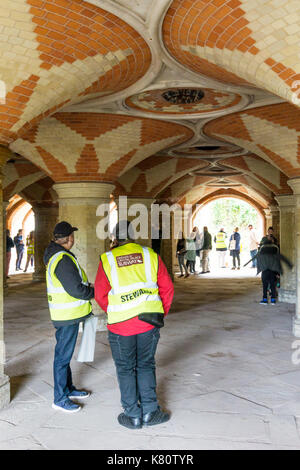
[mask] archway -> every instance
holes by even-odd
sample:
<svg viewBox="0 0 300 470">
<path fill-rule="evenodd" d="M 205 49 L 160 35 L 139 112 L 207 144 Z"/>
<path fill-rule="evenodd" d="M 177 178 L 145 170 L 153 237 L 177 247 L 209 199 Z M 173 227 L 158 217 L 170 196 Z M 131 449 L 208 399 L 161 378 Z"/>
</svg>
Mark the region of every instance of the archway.
<svg viewBox="0 0 300 470">
<path fill-rule="evenodd" d="M 15 195 L 9 202 L 7 209 L 6 220 L 6 226 L 10 231 L 10 235 L 13 240 L 16 235 L 19 229 L 23 229 L 23 240 L 26 241 L 26 237 L 30 234 L 29 233 L 35 229 L 35 216 L 31 204 L 19 196 L 20 195 Z M 16 250 L 14 247 L 11 251 L 11 258 L 9 270 L 9 275 L 16 274 Z M 21 269 L 24 269 L 26 262 L 26 249 L 25 249 L 23 258 L 22 260 Z M 35 267 L 29 265 L 28 271 L 33 272 Z"/>
<path fill-rule="evenodd" d="M 203 203 L 197 205 L 193 214 L 192 223 L 199 228 L 200 234 L 203 230 L 203 226 L 207 226 L 208 230 L 212 237 L 212 249 L 210 253 L 210 270 L 212 274 L 221 275 L 228 275 L 224 269 L 220 271 L 219 258 L 219 254 L 216 250 L 216 236 L 220 229 L 224 229 L 226 236 L 225 241 L 227 248 L 225 259 L 225 266 L 228 268 L 232 267 L 232 256 L 230 256 L 229 241 L 234 230 L 237 226 L 241 239 L 240 261 L 241 259 L 241 272 L 253 275 L 253 271 L 249 271 L 251 263 L 244 270 L 243 266 L 250 260 L 250 232 L 248 226 L 249 224 L 253 225 L 257 240 L 260 241 L 265 231 L 265 219 L 262 213 L 257 206 L 244 198 L 232 195 L 228 196 L 215 195 L 207 200 Z"/>
</svg>

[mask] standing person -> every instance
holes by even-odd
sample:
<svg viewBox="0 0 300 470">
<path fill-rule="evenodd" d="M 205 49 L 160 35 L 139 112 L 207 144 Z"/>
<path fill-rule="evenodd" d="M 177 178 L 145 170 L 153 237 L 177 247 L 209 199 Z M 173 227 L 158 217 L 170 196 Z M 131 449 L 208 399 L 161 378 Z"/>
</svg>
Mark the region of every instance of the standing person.
<svg viewBox="0 0 300 470">
<path fill-rule="evenodd" d="M 256 233 L 251 224 L 249 224 L 248 227 L 250 234 L 249 240 L 250 242 L 249 249 L 250 247 L 250 256 L 252 259 L 252 268 L 256 268 L 257 263 L 255 257 L 257 253 L 259 244 Z"/>
<path fill-rule="evenodd" d="M 176 251 L 177 257 L 180 270 L 181 273 L 179 277 L 183 277 L 183 275 L 186 279 L 189 275 L 186 264 L 185 263 L 185 256 L 187 252 L 186 245 L 186 241 L 183 235 L 184 234 L 182 234 L 180 239 L 178 239 Z M 185 277 L 183 273 L 183 272 L 183 268 L 185 272 Z"/>
<path fill-rule="evenodd" d="M 79 264 L 74 254 L 70 251 L 74 244 L 74 232 L 79 230 L 64 221 L 57 224 L 54 229 L 54 239 L 45 250 L 44 259 L 46 270 L 47 292 L 51 319 L 56 330 L 56 342 L 53 368 L 54 376 L 54 401 L 51 408 L 70 413 L 78 412 L 81 408 L 78 404 L 73 402 L 72 399 L 85 399 L 90 395 L 87 391 L 77 390 L 73 384 L 70 364 L 73 354 L 78 334 L 79 324 L 92 315 L 92 306 L 90 301 L 94 296 L 94 290 L 93 285 L 89 283 L 86 274 Z"/>
<path fill-rule="evenodd" d="M 11 250 L 14 246 L 14 243 L 11 237 L 10 236 L 10 232 L 7 228 L 6 233 L 6 276 L 7 280 L 9 278 L 8 273 L 9 275 L 9 271 L 11 256 Z"/>
<path fill-rule="evenodd" d="M 195 268 L 196 256 L 196 240 L 195 242 L 196 237 L 196 233 L 192 231 L 189 237 L 186 241 L 186 246 L 187 250 L 186 255 L 187 264 L 186 262 L 187 270 L 189 267 L 191 275 L 192 274 L 196 274 Z"/>
<path fill-rule="evenodd" d="M 23 230 L 21 229 L 19 229 L 17 234 L 14 238 L 14 242 L 16 249 L 17 254 L 16 263 L 16 271 L 21 270 L 21 264 L 24 252 L 23 232 Z"/>
<path fill-rule="evenodd" d="M 216 244 L 216 251 L 218 252 L 219 264 L 219 268 L 224 268 L 226 267 L 225 262 L 226 253 L 227 249 L 226 241 L 227 235 L 224 230 L 224 228 L 221 228 L 217 235 L 214 237 L 214 241 Z"/>
<path fill-rule="evenodd" d="M 269 227 L 267 231 L 267 233 L 262 239 L 260 243 L 260 246 L 264 244 L 267 240 L 271 238 L 274 244 L 278 246 L 279 247 L 277 238 L 275 236 L 273 227 Z"/>
<path fill-rule="evenodd" d="M 31 267 L 33 266 L 34 256 L 34 231 L 31 231 L 27 238 L 26 237 L 27 256 L 26 266 L 25 267 L 24 272 L 28 272 L 27 271 L 29 265 L 29 261 L 31 263 Z"/>
<path fill-rule="evenodd" d="M 200 251 L 202 247 L 203 243 L 203 238 L 202 234 L 199 233 L 199 230 L 197 226 L 193 227 L 193 232 L 197 235 L 195 236 L 196 254 L 196 259 L 199 257 L 199 262 L 201 258 L 201 251 Z M 196 263 L 196 261 L 195 260 L 195 265 Z"/>
<path fill-rule="evenodd" d="M 160 335 L 159 327 L 163 325 L 163 318 L 168 312 L 172 302 L 174 291 L 173 284 L 165 266 L 160 257 L 150 248 L 141 246 L 130 239 L 131 225 L 126 221 L 120 221 L 117 225 L 115 231 L 119 246 L 106 253 L 102 254 L 95 283 L 95 299 L 108 316 L 108 337 L 116 369 L 121 396 L 121 403 L 125 411 L 118 416 L 119 424 L 131 429 L 138 429 L 144 426 L 150 426 L 166 422 L 170 419 L 169 414 L 162 411 L 158 405 L 156 389 L 155 354 Z"/>
<path fill-rule="evenodd" d="M 257 275 L 261 272 L 261 276 L 263 289 L 263 298 L 260 302 L 260 304 L 267 305 L 268 303 L 268 291 L 270 286 L 271 296 L 271 305 L 276 305 L 276 287 L 277 279 L 278 275 L 282 274 L 283 272 L 281 261 L 285 262 L 291 270 L 293 266 L 289 260 L 279 252 L 279 247 L 274 243 L 271 235 L 270 234 L 261 247 L 258 253 L 255 255 L 257 260 Z"/>
<path fill-rule="evenodd" d="M 230 238 L 230 242 L 229 246 L 230 252 L 230 256 L 232 256 L 233 260 L 233 265 L 232 270 L 236 269 L 240 270 L 240 245 L 241 237 L 239 233 L 238 232 L 239 230 L 237 226 Z M 236 267 L 236 259 L 238 264 Z"/>
<path fill-rule="evenodd" d="M 208 268 L 210 250 L 212 249 L 212 239 L 211 235 L 208 231 L 208 229 L 205 225 L 203 228 L 203 244 L 201 249 L 202 253 L 202 271 L 200 274 L 208 273 L 210 272 Z"/>
</svg>

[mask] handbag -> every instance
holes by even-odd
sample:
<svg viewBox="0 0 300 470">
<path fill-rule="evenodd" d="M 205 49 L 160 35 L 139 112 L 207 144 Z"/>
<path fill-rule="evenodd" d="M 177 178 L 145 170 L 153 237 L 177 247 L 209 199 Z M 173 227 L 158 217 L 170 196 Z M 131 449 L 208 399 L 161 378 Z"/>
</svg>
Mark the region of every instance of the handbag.
<svg viewBox="0 0 300 470">
<path fill-rule="evenodd" d="M 162 313 L 142 313 L 138 315 L 138 319 L 142 321 L 146 322 L 158 328 L 160 328 L 164 326 L 164 314 Z"/>
<path fill-rule="evenodd" d="M 230 241 L 229 248 L 231 250 L 235 250 L 236 248 L 236 241 L 237 240 L 233 239 Z"/>
</svg>

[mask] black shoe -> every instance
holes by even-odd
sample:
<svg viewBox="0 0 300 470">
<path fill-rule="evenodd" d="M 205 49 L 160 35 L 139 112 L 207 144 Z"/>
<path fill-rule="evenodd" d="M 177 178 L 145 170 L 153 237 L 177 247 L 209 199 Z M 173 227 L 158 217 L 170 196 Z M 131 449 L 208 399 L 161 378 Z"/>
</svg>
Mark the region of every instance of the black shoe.
<svg viewBox="0 0 300 470">
<path fill-rule="evenodd" d="M 151 426 L 161 424 L 166 422 L 170 419 L 170 415 L 167 413 L 161 411 L 160 408 L 158 408 L 153 412 L 148 413 L 143 416 L 143 425 L 147 427 L 147 426 Z"/>
<path fill-rule="evenodd" d="M 118 420 L 119 424 L 127 428 L 132 429 L 141 429 L 142 427 L 142 419 L 140 418 L 135 418 L 125 415 L 125 413 L 121 413 L 118 417 Z"/>
</svg>

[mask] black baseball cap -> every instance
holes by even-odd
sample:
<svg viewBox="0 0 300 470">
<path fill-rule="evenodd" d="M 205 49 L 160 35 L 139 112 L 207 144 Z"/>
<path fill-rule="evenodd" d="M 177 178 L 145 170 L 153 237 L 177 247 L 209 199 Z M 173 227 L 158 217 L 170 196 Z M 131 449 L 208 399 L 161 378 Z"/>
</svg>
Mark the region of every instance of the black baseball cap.
<svg viewBox="0 0 300 470">
<path fill-rule="evenodd" d="M 60 222 L 55 226 L 53 234 L 54 234 L 55 238 L 61 238 L 66 237 L 70 235 L 75 231 L 79 231 L 77 227 L 74 227 L 67 222 L 65 221 L 61 221 L 63 222 Z"/>
</svg>

